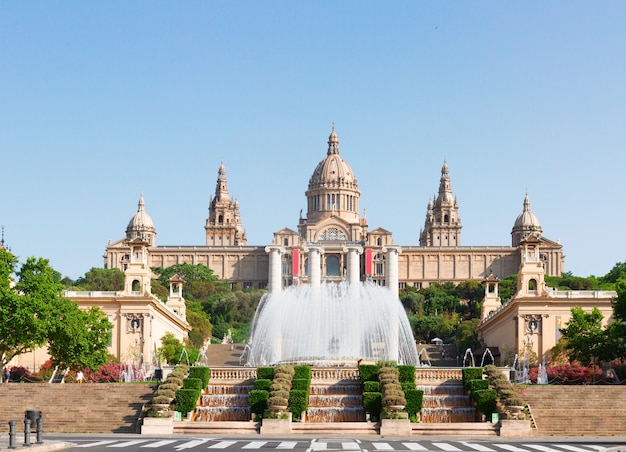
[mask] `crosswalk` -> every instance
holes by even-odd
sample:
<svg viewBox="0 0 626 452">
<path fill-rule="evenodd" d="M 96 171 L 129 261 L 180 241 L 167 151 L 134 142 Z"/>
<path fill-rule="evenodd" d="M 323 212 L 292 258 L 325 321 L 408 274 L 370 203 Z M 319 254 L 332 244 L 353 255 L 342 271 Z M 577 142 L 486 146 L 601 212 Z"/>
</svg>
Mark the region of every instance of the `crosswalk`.
<svg viewBox="0 0 626 452">
<path fill-rule="evenodd" d="M 427 441 L 423 440 L 415 441 L 392 441 L 345 439 L 324 439 L 302 440 L 297 441 L 217 439 L 212 438 L 176 439 L 109 439 L 76 444 L 74 448 L 95 449 L 121 449 L 128 448 L 134 450 L 148 449 L 159 450 L 184 451 L 190 449 L 212 450 L 219 451 L 258 450 L 263 449 L 292 450 L 296 449 L 308 452 L 356 451 L 369 452 L 403 451 L 412 452 L 571 452 L 611 452 L 608 448 L 594 444 L 536 443 L 481 441 Z"/>
</svg>

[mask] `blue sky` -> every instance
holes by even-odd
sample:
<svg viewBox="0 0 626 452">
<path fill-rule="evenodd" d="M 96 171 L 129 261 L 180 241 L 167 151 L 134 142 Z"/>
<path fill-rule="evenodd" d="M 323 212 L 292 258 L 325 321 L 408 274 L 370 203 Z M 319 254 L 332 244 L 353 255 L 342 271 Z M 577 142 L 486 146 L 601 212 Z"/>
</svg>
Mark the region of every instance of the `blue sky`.
<svg viewBox="0 0 626 452">
<path fill-rule="evenodd" d="M 417 245 L 429 198 L 437 192 L 443 159 L 449 164 L 453 190 L 459 202 L 463 245 L 509 245 L 511 229 L 527 192 L 546 237 L 564 244 L 566 270 L 581 276 L 605 274 L 626 256 L 626 214 L 623 183 L 626 137 L 626 2 L 580 2 L 278 1 L 101 1 L 4 1 L 0 3 L 0 156 L 2 161 L 0 224 L 4 225 L 6 243 L 22 260 L 31 255 L 49 258 L 54 268 L 72 279 L 101 264 L 106 242 L 122 238 L 142 192 L 157 229 L 158 245 L 204 245 L 204 226 L 221 159 L 225 165 L 231 194 L 239 200 L 249 245 L 266 245 L 281 227 L 296 228 L 300 209 L 306 209 L 305 190 L 315 166 L 324 157 L 333 120 L 340 139 L 340 151 L 358 179 L 370 228 L 385 227 L 400 245 Z"/>
</svg>

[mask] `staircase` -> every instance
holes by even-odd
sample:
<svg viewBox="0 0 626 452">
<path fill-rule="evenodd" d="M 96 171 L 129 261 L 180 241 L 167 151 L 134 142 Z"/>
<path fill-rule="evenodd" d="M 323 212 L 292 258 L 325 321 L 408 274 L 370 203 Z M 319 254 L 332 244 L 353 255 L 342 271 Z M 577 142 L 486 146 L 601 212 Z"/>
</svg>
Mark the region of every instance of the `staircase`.
<svg viewBox="0 0 626 452">
<path fill-rule="evenodd" d="M 626 386 L 544 385 L 533 385 L 531 386 L 515 386 L 516 390 L 522 399 L 529 405 L 536 427 L 533 431 L 535 435 L 543 436 L 562 435 L 603 435 L 612 436 L 626 432 Z"/>
<path fill-rule="evenodd" d="M 142 406 L 150 400 L 156 387 L 148 384 L 58 384 L 36 383 L 28 384 L 10 383 L 0 385 L 0 398 L 2 405 L 0 412 L 0 425 L 7 425 L 8 421 L 14 420 L 23 426 L 24 414 L 26 410 L 38 410 L 42 412 L 44 432 L 67 433 L 135 433 Z"/>
</svg>

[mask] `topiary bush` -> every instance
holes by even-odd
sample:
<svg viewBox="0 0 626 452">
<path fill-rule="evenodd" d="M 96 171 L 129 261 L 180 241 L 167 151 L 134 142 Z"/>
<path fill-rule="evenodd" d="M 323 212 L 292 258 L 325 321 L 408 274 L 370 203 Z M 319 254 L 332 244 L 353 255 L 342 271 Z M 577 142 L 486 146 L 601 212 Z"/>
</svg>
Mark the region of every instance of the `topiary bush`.
<svg viewBox="0 0 626 452">
<path fill-rule="evenodd" d="M 404 391 L 406 401 L 406 405 L 405 409 L 414 419 L 421 410 L 423 406 L 423 397 L 424 391 L 416 389 L 409 389 Z"/>
<path fill-rule="evenodd" d="M 274 378 L 275 368 L 273 367 L 258 367 L 256 372 L 257 376 L 257 379 L 266 379 L 271 380 Z"/>
<path fill-rule="evenodd" d="M 359 372 L 359 376 L 362 387 L 365 381 L 378 381 L 378 366 L 371 364 L 362 364 L 358 366 Z"/>
<path fill-rule="evenodd" d="M 256 390 L 260 390 L 269 391 L 271 383 L 271 380 L 267 379 L 258 379 L 254 381 L 254 387 Z"/>
<path fill-rule="evenodd" d="M 490 389 L 489 388 L 489 382 L 490 381 L 481 379 L 479 380 L 468 380 L 466 383 L 466 388 L 467 390 L 472 392 L 472 393 L 478 390 Z"/>
<path fill-rule="evenodd" d="M 189 369 L 188 378 L 197 378 L 201 379 L 202 385 L 202 389 L 206 389 L 209 383 L 210 379 L 210 368 L 205 366 L 194 366 Z"/>
<path fill-rule="evenodd" d="M 268 406 L 269 391 L 265 390 L 260 390 L 256 389 L 249 392 L 249 400 L 251 413 L 258 415 L 261 415 L 267 410 Z"/>
<path fill-rule="evenodd" d="M 292 390 L 301 390 L 308 391 L 310 384 L 310 380 L 304 378 L 300 378 L 298 379 L 294 378 L 292 382 Z"/>
<path fill-rule="evenodd" d="M 363 391 L 366 392 L 380 392 L 380 383 L 377 381 L 365 381 L 363 385 Z"/>
<path fill-rule="evenodd" d="M 312 377 L 312 373 L 311 366 L 299 365 L 298 366 L 294 366 L 294 373 L 293 378 L 294 380 L 299 379 L 306 379 L 310 382 Z"/>
<path fill-rule="evenodd" d="M 497 408 L 497 392 L 492 389 L 486 389 L 484 390 L 479 390 L 472 393 L 472 395 L 476 403 L 476 407 L 481 413 L 489 418 L 492 413 L 496 412 Z"/>
<path fill-rule="evenodd" d="M 298 421 L 301 419 L 301 413 L 307 410 L 308 402 L 308 391 L 306 390 L 292 389 L 289 394 L 288 404 L 289 406 L 289 410 L 292 414 L 292 419 Z"/>
<path fill-rule="evenodd" d="M 483 373 L 483 369 L 474 367 L 474 368 L 467 367 L 462 369 L 462 380 L 464 388 L 467 389 L 467 382 L 471 380 L 478 380 L 482 379 Z"/>
<path fill-rule="evenodd" d="M 400 365 L 397 367 L 399 374 L 399 381 L 402 383 L 410 382 L 415 383 L 415 366 L 407 365 Z"/>
<path fill-rule="evenodd" d="M 183 388 L 186 389 L 197 389 L 201 391 L 203 387 L 202 386 L 202 380 L 199 378 L 187 378 L 183 380 Z"/>
<path fill-rule="evenodd" d="M 201 389 L 179 389 L 176 393 L 174 401 L 175 406 L 177 411 L 181 412 L 183 416 L 186 416 L 188 412 L 194 411 L 201 393 Z"/>
<path fill-rule="evenodd" d="M 378 420 L 380 416 L 382 409 L 382 394 L 379 392 L 363 392 L 363 403 L 365 412 L 370 414 L 370 420 Z"/>
</svg>

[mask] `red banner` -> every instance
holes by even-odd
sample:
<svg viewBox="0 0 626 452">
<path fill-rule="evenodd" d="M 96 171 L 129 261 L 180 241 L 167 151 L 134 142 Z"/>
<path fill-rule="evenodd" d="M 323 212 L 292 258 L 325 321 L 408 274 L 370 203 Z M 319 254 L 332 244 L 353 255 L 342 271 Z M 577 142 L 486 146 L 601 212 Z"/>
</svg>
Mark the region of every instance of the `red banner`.
<svg viewBox="0 0 626 452">
<path fill-rule="evenodd" d="M 294 276 L 298 276 L 299 274 L 299 249 L 293 249 L 292 268 L 292 275 Z"/>
<path fill-rule="evenodd" d="M 373 268 L 372 261 L 372 249 L 366 249 L 365 252 L 365 271 L 366 275 L 372 275 L 372 266 Z"/>
</svg>

